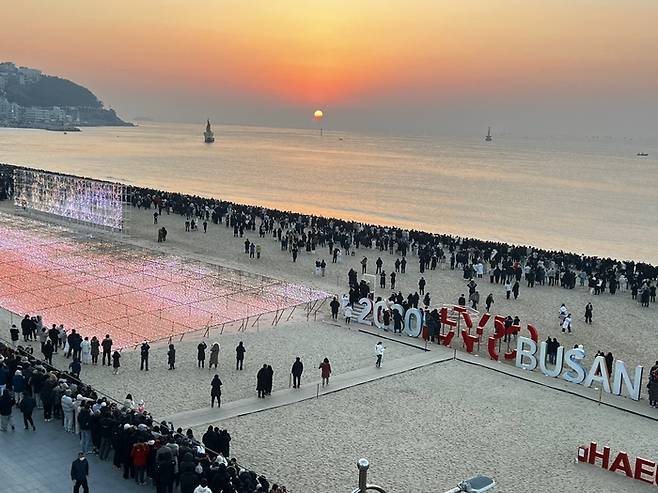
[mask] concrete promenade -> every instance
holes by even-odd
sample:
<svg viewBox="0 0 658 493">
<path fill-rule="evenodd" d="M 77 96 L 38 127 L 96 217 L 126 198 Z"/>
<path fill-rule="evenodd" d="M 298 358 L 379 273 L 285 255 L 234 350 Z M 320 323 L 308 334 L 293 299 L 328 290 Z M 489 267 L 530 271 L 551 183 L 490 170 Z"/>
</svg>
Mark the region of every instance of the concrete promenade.
<svg viewBox="0 0 658 493">
<path fill-rule="evenodd" d="M 79 439 L 73 434 L 65 433 L 59 421 L 43 422 L 41 410 L 35 410 L 33 417 L 38 431 L 24 430 L 21 413 L 16 408 L 13 413 L 16 431 L 0 432 L 0 492 L 23 493 L 65 493 L 73 490 L 73 483 L 70 478 L 71 462 L 76 459 L 79 451 Z M 90 473 L 89 478 L 90 493 L 114 492 L 129 493 L 141 491 L 156 491 L 150 487 L 146 489 L 137 485 L 134 480 L 124 480 L 121 471 L 114 470 L 111 459 L 102 463 L 96 455 L 88 455 Z"/>
</svg>

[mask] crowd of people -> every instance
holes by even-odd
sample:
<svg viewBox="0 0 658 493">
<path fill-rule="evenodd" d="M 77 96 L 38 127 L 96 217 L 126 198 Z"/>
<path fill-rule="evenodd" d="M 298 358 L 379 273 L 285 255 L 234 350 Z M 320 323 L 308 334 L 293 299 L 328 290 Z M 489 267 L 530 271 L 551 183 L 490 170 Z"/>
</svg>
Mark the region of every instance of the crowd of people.
<svg viewBox="0 0 658 493">
<path fill-rule="evenodd" d="M 71 373 L 58 370 L 47 362 L 35 357 L 30 346 L 0 343 L 0 431 L 7 432 L 15 430 L 14 412 L 21 412 L 25 430 L 37 431 L 35 411 L 42 411 L 44 422 L 59 421 L 63 431 L 79 436 L 81 456 L 72 464 L 71 475 L 76 490 L 88 491 L 88 465 L 84 461 L 85 455 L 94 454 L 102 461 L 111 461 L 114 466 L 122 471 L 124 479 L 133 480 L 140 484 L 152 483 L 159 493 L 178 491 L 182 493 L 281 493 L 286 491 L 285 487 L 270 483 L 266 478 L 239 466 L 235 458 L 230 458 L 230 433 L 211 426 L 199 440 L 191 430 L 175 429 L 172 423 L 156 421 L 145 408 L 143 400 L 136 402 L 129 393 L 122 403 L 100 394 Z"/>
</svg>

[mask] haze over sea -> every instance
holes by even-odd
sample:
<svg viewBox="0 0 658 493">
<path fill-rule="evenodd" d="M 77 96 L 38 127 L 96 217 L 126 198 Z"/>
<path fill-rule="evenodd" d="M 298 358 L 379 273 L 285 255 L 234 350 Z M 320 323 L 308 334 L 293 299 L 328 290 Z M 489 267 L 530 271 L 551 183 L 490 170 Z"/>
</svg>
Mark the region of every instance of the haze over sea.
<svg viewBox="0 0 658 493">
<path fill-rule="evenodd" d="M 633 139 L 548 137 L 544 139 L 498 136 L 489 144 L 479 136 L 471 138 L 413 137 L 358 134 L 326 130 L 321 138 L 318 129 L 287 129 L 215 125 L 216 143 L 209 145 L 202 143 L 203 124 L 146 123 L 134 128 L 85 128 L 79 133 L 62 133 L 33 130 L 0 128 L 0 162 L 9 163 L 181 192 L 209 196 L 250 204 L 449 234 L 658 263 L 658 142 Z M 649 157 L 636 157 L 637 152 L 649 152 Z"/>
</svg>

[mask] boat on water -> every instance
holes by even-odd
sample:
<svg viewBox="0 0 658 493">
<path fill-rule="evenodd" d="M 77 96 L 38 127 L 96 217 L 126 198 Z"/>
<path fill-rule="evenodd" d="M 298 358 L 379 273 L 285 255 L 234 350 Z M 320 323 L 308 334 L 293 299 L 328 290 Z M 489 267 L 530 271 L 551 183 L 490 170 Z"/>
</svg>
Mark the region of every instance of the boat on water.
<svg viewBox="0 0 658 493">
<path fill-rule="evenodd" d="M 637 153 L 636 156 L 640 157 L 644 157 L 648 156 L 648 153 L 640 152 L 641 153 Z"/>
<path fill-rule="evenodd" d="M 487 135 L 486 135 L 484 140 L 487 142 L 491 142 L 492 141 L 491 128 L 492 127 L 488 127 L 488 131 Z"/>
<path fill-rule="evenodd" d="M 213 143 L 215 140 L 213 131 L 212 131 L 210 123 L 208 118 L 206 128 L 204 132 L 204 142 L 207 143 Z"/>
</svg>

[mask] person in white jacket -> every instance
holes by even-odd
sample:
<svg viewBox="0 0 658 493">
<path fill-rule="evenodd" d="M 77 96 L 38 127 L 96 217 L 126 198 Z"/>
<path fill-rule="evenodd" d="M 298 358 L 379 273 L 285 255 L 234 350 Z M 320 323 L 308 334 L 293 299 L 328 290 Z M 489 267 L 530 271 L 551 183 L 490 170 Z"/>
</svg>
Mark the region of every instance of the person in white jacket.
<svg viewBox="0 0 658 493">
<path fill-rule="evenodd" d="M 212 493 L 212 491 L 208 486 L 208 484 L 206 478 L 202 478 L 200 481 L 200 485 L 196 487 L 193 493 Z"/>
<path fill-rule="evenodd" d="M 71 396 L 71 391 L 67 390 L 61 399 L 61 406 L 64 417 L 64 430 L 70 433 L 74 432 L 74 413 L 75 409 L 73 400 Z"/>
<path fill-rule="evenodd" d="M 382 364 L 383 355 L 386 348 L 383 345 L 381 341 L 379 341 L 376 346 L 375 348 L 376 360 L 376 368 L 381 368 Z"/>
</svg>

